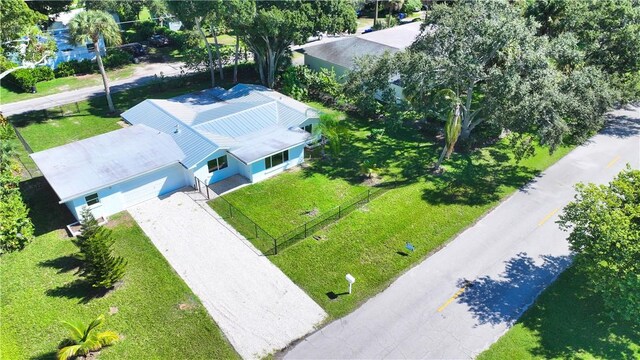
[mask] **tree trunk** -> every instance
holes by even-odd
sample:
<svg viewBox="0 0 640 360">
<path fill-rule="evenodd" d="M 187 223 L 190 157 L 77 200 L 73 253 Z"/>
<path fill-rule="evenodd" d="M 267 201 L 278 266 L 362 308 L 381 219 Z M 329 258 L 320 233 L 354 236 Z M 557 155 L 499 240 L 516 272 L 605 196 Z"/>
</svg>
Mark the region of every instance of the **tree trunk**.
<svg viewBox="0 0 640 360">
<path fill-rule="evenodd" d="M 378 0 L 375 1 L 375 5 L 374 22 L 374 28 L 378 20 L 378 12 L 379 6 L 378 8 L 379 2 Z"/>
<path fill-rule="evenodd" d="M 218 65 L 219 69 L 220 79 L 224 80 L 223 68 L 221 56 L 218 42 L 217 38 L 217 34 L 216 30 L 214 26 L 211 26 L 211 31 L 214 38 L 214 42 L 215 46 Z"/>
<path fill-rule="evenodd" d="M 435 170 L 439 170 L 444 159 L 448 149 L 447 144 L 445 144 L 438 160 L 435 166 Z"/>
<path fill-rule="evenodd" d="M 204 40 L 206 48 L 208 53 L 209 65 L 211 77 L 211 83 L 212 87 L 215 87 L 215 70 L 214 65 L 213 56 L 210 45 L 206 37 L 206 36 L 202 30 L 200 22 L 201 22 L 201 18 L 197 17 L 195 20 L 196 26 L 198 31 Z"/>
<path fill-rule="evenodd" d="M 109 109 L 111 113 L 115 113 L 115 108 L 111 97 L 110 90 L 109 81 L 105 71 L 101 56 L 100 51 L 99 39 L 92 39 L 96 41 L 94 41 L 94 49 L 96 54 L 96 58 L 99 70 L 102 78 Z"/>
<path fill-rule="evenodd" d="M 237 83 L 238 64 L 239 58 L 239 37 L 240 36 L 236 35 L 235 54 L 234 62 L 233 81 L 234 84 Z"/>
</svg>

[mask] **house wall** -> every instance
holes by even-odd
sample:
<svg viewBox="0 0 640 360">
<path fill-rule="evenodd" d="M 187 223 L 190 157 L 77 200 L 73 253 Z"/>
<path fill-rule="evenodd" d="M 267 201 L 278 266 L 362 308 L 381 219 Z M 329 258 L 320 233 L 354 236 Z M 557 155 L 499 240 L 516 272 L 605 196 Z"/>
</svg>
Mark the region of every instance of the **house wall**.
<svg viewBox="0 0 640 360">
<path fill-rule="evenodd" d="M 225 179 L 236 174 L 241 173 L 239 167 L 244 165 L 231 155 L 227 154 L 225 150 L 218 150 L 199 163 L 194 168 L 193 175 L 197 177 L 206 184 L 211 184 Z M 227 168 L 209 173 L 207 162 L 226 154 L 227 156 L 228 166 Z"/>
<path fill-rule="evenodd" d="M 154 197 L 160 196 L 189 185 L 185 174 L 186 170 L 179 164 L 175 164 L 129 180 L 88 194 L 85 194 L 67 202 L 65 204 L 76 218 L 79 219 L 83 207 L 87 206 L 85 196 L 93 193 L 97 193 L 101 202 L 92 206 L 91 211 L 95 217 L 105 216 L 109 216 L 124 210 L 129 207 L 150 199 Z"/>
<path fill-rule="evenodd" d="M 77 45 L 70 41 L 68 31 L 65 27 L 58 30 L 52 31 L 53 37 L 56 43 L 57 47 L 56 55 L 47 59 L 46 64 L 54 69 L 61 63 L 72 60 L 76 60 L 80 61 L 85 60 L 89 60 L 93 61 L 96 57 L 94 51 L 88 50 L 85 44 L 81 45 Z M 103 38 L 101 36 L 99 41 L 102 57 L 106 56 L 105 45 Z"/>
<path fill-rule="evenodd" d="M 304 64 L 312 69 L 312 70 L 319 71 L 323 68 L 329 69 L 333 68 L 335 72 L 338 79 L 341 80 L 342 76 L 346 74 L 349 69 L 345 67 L 317 58 L 307 54 L 304 54 Z"/>
<path fill-rule="evenodd" d="M 250 180 L 255 183 L 275 175 L 300 164 L 304 161 L 304 144 L 289 149 L 289 160 L 277 166 L 265 170 L 265 163 L 264 158 L 258 161 L 250 164 L 251 172 L 251 176 Z"/>
</svg>

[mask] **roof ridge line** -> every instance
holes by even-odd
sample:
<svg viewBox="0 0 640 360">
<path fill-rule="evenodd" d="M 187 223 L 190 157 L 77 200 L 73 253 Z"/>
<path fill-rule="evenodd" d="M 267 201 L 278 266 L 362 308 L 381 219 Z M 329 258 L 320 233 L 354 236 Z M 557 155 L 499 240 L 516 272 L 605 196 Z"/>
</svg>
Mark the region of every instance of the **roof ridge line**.
<svg viewBox="0 0 640 360">
<path fill-rule="evenodd" d="M 214 122 L 230 117 L 230 116 L 235 115 L 259 108 L 264 106 L 269 105 L 275 102 L 277 106 L 277 102 L 275 99 L 269 98 L 271 101 L 252 107 L 245 109 L 229 114 L 225 115 L 221 117 L 197 124 L 191 127 L 196 128 L 209 123 Z M 277 108 L 276 111 L 276 116 L 278 116 L 277 113 Z"/>
<path fill-rule="evenodd" d="M 188 125 L 181 120 L 177 118 L 173 115 L 169 113 L 153 102 L 153 100 L 157 100 L 155 99 L 148 99 L 144 101 L 150 101 L 153 105 L 155 107 L 175 120 L 176 120 L 192 133 L 196 134 L 198 136 L 219 149 L 220 149 L 220 146 L 212 141 L 205 137 L 197 131 L 196 131 L 191 127 L 193 126 Z"/>
</svg>

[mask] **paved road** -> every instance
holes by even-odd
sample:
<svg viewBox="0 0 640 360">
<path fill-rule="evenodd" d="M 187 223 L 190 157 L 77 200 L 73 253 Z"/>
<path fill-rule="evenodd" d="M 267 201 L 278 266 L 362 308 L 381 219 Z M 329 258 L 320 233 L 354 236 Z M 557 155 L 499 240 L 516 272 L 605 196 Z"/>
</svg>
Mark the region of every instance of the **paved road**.
<svg viewBox="0 0 640 360">
<path fill-rule="evenodd" d="M 4 116 L 8 116 L 30 111 L 46 109 L 79 101 L 98 96 L 104 96 L 104 88 L 102 84 L 95 86 L 87 87 L 83 88 L 31 99 L 0 105 L 0 111 Z M 137 67 L 133 75 L 128 78 L 110 82 L 111 89 L 112 93 L 126 90 L 146 84 L 155 79 L 155 75 L 160 75 L 161 71 L 166 76 L 175 76 L 180 74 L 182 63 L 159 63 L 155 64 L 148 64 Z"/>
<path fill-rule="evenodd" d="M 396 280 L 391 286 L 349 315 L 333 322 L 302 341 L 283 357 L 293 359 L 379 359 L 383 358 L 440 359 L 473 358 L 500 337 L 552 280 L 570 264 L 570 254 L 566 240 L 567 234 L 559 230 L 555 221 L 561 208 L 574 198 L 573 184 L 580 182 L 608 183 L 628 162 L 635 168 L 640 168 L 640 109 L 617 111 L 615 123 L 602 133 L 592 138 L 589 143 L 574 150 L 525 188 L 515 194 L 438 252 Z"/>
<path fill-rule="evenodd" d="M 310 333 L 326 316 L 326 312 L 299 288 L 281 271 L 211 210 L 207 204 L 200 201 L 196 202 L 192 198 L 205 200 L 198 192 L 175 192 L 164 199 L 152 199 L 137 205 L 128 210 L 157 248 L 198 297 L 237 351 L 245 359 L 259 359 L 284 347 L 292 341 Z"/>
</svg>

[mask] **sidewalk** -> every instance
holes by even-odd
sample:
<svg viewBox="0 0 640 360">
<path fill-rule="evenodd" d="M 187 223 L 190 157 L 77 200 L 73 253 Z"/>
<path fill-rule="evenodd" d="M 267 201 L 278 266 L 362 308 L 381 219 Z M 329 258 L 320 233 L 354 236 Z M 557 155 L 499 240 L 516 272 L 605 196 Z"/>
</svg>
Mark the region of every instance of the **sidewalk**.
<svg viewBox="0 0 640 360">
<path fill-rule="evenodd" d="M 46 96 L 0 105 L 0 111 L 5 116 L 9 116 L 19 114 L 24 112 L 41 110 L 84 100 L 98 96 L 104 96 L 104 88 L 102 84 L 101 85 L 93 86 Z M 115 93 L 144 85 L 154 80 L 156 75 L 161 73 L 165 76 L 176 76 L 180 74 L 182 69 L 183 63 L 159 63 L 155 64 L 146 64 L 136 68 L 132 77 L 110 82 L 111 93 Z"/>
</svg>

